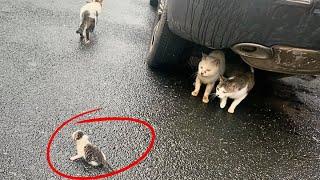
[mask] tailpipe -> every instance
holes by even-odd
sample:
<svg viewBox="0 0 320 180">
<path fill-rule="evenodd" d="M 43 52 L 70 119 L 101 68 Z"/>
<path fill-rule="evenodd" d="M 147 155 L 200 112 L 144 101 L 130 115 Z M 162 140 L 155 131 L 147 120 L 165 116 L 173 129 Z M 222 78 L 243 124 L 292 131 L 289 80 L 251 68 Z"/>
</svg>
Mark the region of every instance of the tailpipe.
<svg viewBox="0 0 320 180">
<path fill-rule="evenodd" d="M 254 58 L 261 59 L 272 59 L 274 54 L 272 48 L 266 47 L 258 44 L 252 43 L 240 43 L 231 47 L 231 48 L 233 51 L 241 56 Z"/>
</svg>

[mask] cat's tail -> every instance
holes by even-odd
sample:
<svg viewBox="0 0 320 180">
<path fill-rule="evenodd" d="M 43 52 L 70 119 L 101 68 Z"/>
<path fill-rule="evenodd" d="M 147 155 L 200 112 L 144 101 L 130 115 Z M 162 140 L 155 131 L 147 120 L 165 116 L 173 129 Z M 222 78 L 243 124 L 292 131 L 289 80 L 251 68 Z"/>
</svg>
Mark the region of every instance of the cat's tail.
<svg viewBox="0 0 320 180">
<path fill-rule="evenodd" d="M 113 169 L 106 160 L 103 160 L 102 164 L 104 168 L 107 168 L 105 169 L 109 172 L 112 172 L 113 170 Z"/>
<path fill-rule="evenodd" d="M 82 20 L 81 24 L 79 28 L 76 32 L 78 34 L 82 35 L 84 30 L 87 25 L 87 21 L 90 15 L 90 12 L 88 11 L 84 11 L 82 14 Z"/>
</svg>

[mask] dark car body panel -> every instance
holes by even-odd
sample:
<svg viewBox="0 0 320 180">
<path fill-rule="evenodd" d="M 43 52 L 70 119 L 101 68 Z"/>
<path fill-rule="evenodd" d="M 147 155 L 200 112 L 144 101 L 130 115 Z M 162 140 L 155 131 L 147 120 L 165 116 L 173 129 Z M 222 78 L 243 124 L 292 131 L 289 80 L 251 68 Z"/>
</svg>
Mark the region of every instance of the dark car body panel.
<svg viewBox="0 0 320 180">
<path fill-rule="evenodd" d="M 176 34 L 186 39 L 211 48 L 226 48 L 238 43 L 245 42 L 250 42 L 270 46 L 279 44 L 296 47 L 318 50 L 320 49 L 320 0 L 235 0 L 168 0 L 168 22 L 170 30 Z"/>
</svg>

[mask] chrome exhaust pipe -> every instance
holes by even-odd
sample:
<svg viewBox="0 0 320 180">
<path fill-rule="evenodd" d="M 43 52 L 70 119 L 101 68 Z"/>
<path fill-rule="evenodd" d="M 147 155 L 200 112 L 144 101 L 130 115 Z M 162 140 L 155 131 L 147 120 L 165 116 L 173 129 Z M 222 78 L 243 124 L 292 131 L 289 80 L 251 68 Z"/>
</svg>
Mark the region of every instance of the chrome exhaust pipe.
<svg viewBox="0 0 320 180">
<path fill-rule="evenodd" d="M 252 43 L 240 43 L 231 47 L 232 50 L 236 53 L 240 55 L 240 56 L 249 57 L 260 59 L 272 59 L 274 54 L 272 48 L 266 47 L 258 44 Z"/>
</svg>

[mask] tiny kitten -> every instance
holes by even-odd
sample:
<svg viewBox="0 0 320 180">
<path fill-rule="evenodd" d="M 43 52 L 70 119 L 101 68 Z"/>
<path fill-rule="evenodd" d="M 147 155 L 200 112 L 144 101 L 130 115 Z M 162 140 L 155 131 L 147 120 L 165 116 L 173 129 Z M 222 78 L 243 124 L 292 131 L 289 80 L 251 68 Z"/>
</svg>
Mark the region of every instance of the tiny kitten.
<svg viewBox="0 0 320 180">
<path fill-rule="evenodd" d="M 90 138 L 81 131 L 79 130 L 75 132 L 72 135 L 73 140 L 76 142 L 77 155 L 74 156 L 69 159 L 73 161 L 80 158 L 84 158 L 85 161 L 89 164 L 93 166 L 99 166 L 101 165 L 106 167 L 110 169 L 108 170 L 112 170 L 108 163 L 107 163 L 105 154 L 97 147 L 94 145 L 90 143 L 89 139 Z"/>
<path fill-rule="evenodd" d="M 254 76 L 254 71 L 252 67 L 251 68 L 251 72 L 241 73 L 236 74 L 236 75 L 229 78 L 226 78 L 222 76 L 220 76 L 220 81 L 216 88 L 216 94 L 220 99 L 220 107 L 223 108 L 226 106 L 227 100 L 229 98 L 234 99 L 234 100 L 228 110 L 229 113 L 234 113 L 234 111 L 237 106 L 248 94 L 252 89 L 253 88 L 255 83 Z"/>
<path fill-rule="evenodd" d="M 208 55 L 204 54 L 202 54 L 202 59 L 200 62 L 198 66 L 198 70 L 196 79 L 195 84 L 195 88 L 193 92 L 192 91 L 192 96 L 197 96 L 199 92 L 201 85 L 202 84 L 206 84 L 206 87 L 204 95 L 202 100 L 205 104 L 209 102 L 209 96 L 214 86 L 216 81 L 219 77 L 219 74 L 224 74 L 225 68 L 225 56 L 223 52 L 218 50 L 215 50 Z"/>
<path fill-rule="evenodd" d="M 89 37 L 89 33 L 92 33 L 94 30 L 98 20 L 98 17 L 101 12 L 102 4 L 103 0 L 87 0 L 87 4 L 86 4 L 81 8 L 80 13 L 80 26 L 76 33 L 80 34 L 80 38 L 82 41 L 83 39 L 85 43 L 89 43 L 90 42 Z"/>
</svg>

